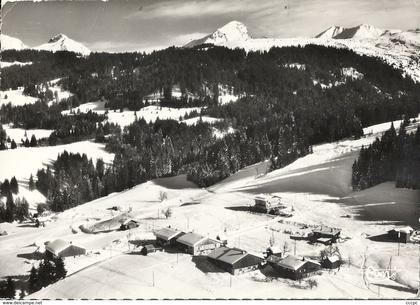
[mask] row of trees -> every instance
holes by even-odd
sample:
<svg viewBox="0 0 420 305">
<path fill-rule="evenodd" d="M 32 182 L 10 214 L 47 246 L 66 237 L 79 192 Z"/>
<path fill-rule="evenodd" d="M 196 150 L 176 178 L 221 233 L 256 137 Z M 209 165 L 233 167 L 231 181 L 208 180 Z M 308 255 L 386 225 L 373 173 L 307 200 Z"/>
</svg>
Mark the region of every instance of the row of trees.
<svg viewBox="0 0 420 305">
<path fill-rule="evenodd" d="M 18 194 L 19 190 L 19 186 L 16 178 L 12 177 L 10 181 L 6 178 L 0 185 L 0 199 L 6 198 L 5 204 L 0 204 L 0 222 L 5 222 L 22 221 L 29 216 L 29 207 L 28 203 L 25 198 L 18 197 L 14 200 L 13 194 Z"/>
<path fill-rule="evenodd" d="M 411 122 L 407 119 L 402 122 L 398 135 L 393 124 L 389 130 L 385 132 L 381 139 L 377 138 L 372 144 L 367 147 L 362 147 L 359 158 L 354 162 L 352 172 L 352 185 L 355 190 L 362 190 L 387 181 L 395 181 L 397 187 L 420 189 L 420 126 L 414 133 L 408 133 L 407 128 Z"/>
</svg>

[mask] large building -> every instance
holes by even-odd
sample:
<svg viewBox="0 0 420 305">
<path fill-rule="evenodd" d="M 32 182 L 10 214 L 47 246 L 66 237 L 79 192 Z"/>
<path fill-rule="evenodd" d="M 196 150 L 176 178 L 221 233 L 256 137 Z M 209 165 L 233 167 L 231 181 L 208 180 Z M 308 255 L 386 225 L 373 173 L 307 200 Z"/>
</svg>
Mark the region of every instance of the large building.
<svg viewBox="0 0 420 305">
<path fill-rule="evenodd" d="M 253 210 L 257 212 L 268 213 L 275 208 L 279 208 L 284 207 L 281 203 L 281 198 L 278 196 L 274 196 L 266 194 L 259 194 L 254 197 L 255 205 L 253 206 Z"/>
<path fill-rule="evenodd" d="M 393 229 L 388 231 L 388 237 L 390 240 L 399 242 L 406 243 L 410 241 L 410 238 L 412 234 L 414 231 L 414 229 L 408 226 L 404 227 L 395 228 Z"/>
<path fill-rule="evenodd" d="M 194 255 L 205 255 L 217 248 L 223 245 L 223 241 L 213 239 L 191 232 L 183 235 L 179 237 L 176 241 L 179 248 L 184 252 Z"/>
<path fill-rule="evenodd" d="M 63 257 L 78 256 L 86 254 L 86 249 L 74 245 L 70 242 L 65 241 L 61 239 L 58 239 L 48 243 L 45 246 L 46 251 L 45 252 L 46 256 L 51 258 L 56 257 Z"/>
<path fill-rule="evenodd" d="M 249 253 L 243 250 L 235 248 L 229 248 L 224 246 L 218 248 L 214 250 L 208 254 L 208 260 L 217 266 L 226 271 L 234 275 L 258 269 L 260 265 L 263 261 L 263 258 L 257 256 Z"/>
<path fill-rule="evenodd" d="M 308 276 L 321 269 L 321 265 L 317 262 L 303 258 L 299 258 L 294 256 L 289 255 L 289 256 L 282 258 L 273 255 L 267 258 L 267 262 L 270 266 L 278 272 L 281 277 L 290 278 L 288 279 L 298 280 Z"/>
<path fill-rule="evenodd" d="M 185 233 L 181 231 L 168 227 L 157 230 L 154 233 L 156 237 L 156 243 L 160 246 L 166 247 L 170 246 L 174 246 L 176 244 L 176 240 Z"/>
</svg>

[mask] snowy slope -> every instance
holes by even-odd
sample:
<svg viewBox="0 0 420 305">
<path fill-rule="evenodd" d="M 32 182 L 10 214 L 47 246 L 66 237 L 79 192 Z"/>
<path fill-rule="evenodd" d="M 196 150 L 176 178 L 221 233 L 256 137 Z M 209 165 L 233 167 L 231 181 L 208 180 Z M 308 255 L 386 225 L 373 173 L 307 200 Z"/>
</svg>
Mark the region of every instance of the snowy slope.
<svg viewBox="0 0 420 305">
<path fill-rule="evenodd" d="M 302 38 L 252 38 L 247 34 L 248 32 L 243 24 L 237 28 L 228 24 L 212 34 L 203 38 L 191 42 L 185 45 L 185 47 L 192 47 L 204 43 L 209 43 L 230 48 L 242 48 L 248 51 L 266 51 L 273 47 L 303 46 L 311 44 L 341 48 L 348 48 L 360 54 L 381 58 L 390 65 L 402 69 L 404 73 L 420 83 L 420 30 L 414 30 L 405 31 L 397 30 L 387 30 L 379 29 L 369 25 L 364 24 L 350 28 L 343 28 L 339 26 L 334 26 L 320 33 L 314 38 L 300 37 Z M 225 26 L 229 29 L 229 35 L 221 35 L 225 33 Z"/>
<path fill-rule="evenodd" d="M 0 107 L 2 106 L 1 105 L 10 103 L 14 106 L 21 106 L 25 104 L 32 104 L 34 103 L 39 99 L 34 97 L 28 96 L 23 94 L 23 87 L 19 87 L 18 89 L 14 90 L 12 90 L 0 91 Z"/>
<path fill-rule="evenodd" d="M 27 130 L 20 128 L 14 128 L 7 124 L 3 124 L 3 128 L 6 132 L 7 136 L 12 140 L 16 140 L 14 141 L 18 144 L 21 143 L 22 138 L 24 141 L 27 138 L 30 140 L 33 134 L 37 139 L 45 138 L 48 138 L 53 131 L 54 130 L 42 129 L 31 129 Z M 25 132 L 26 134 L 26 138 L 25 137 Z"/>
<path fill-rule="evenodd" d="M 365 191 L 356 201 L 346 202 L 346 197 L 357 197 L 348 188 L 351 165 L 361 146 L 370 143 L 388 127 L 390 123 L 367 128 L 374 133 L 358 140 L 347 140 L 315 146 L 313 154 L 300 159 L 285 168 L 274 171 L 264 176 L 259 175 L 258 167 L 264 168 L 263 163 L 250 166 L 208 190 L 196 188 L 186 181 L 184 176 L 158 179 L 137 186 L 129 190 L 107 196 L 52 216 L 46 227 L 34 228 L 29 224 L 0 224 L 0 230 L 8 230 L 9 236 L 0 237 L 0 276 L 27 274 L 33 264 L 39 263 L 35 250 L 43 251 L 44 241 L 60 238 L 85 247 L 89 255 L 65 259 L 68 277 L 33 294 L 31 298 L 265 298 L 378 298 L 377 290 L 366 286 L 361 275 L 361 258 L 368 247 L 368 264 L 380 268 L 386 268 L 390 258 L 399 269 L 397 281 L 384 281 L 380 291 L 380 298 L 412 298 L 416 293 L 418 270 L 418 247 L 414 244 L 401 245 L 401 256 L 396 256 L 396 245 L 392 243 L 380 243 L 367 239 L 367 235 L 378 235 L 393 227 L 392 223 L 358 219 L 359 209 L 372 206 L 392 208 L 386 213 L 392 216 L 394 210 L 401 210 L 396 217 L 405 217 L 403 211 L 409 211 L 418 197 L 418 191 L 396 189 L 389 183 Z M 351 260 L 340 271 L 313 276 L 318 285 L 312 289 L 301 289 L 287 280 L 271 277 L 272 273 L 269 268 L 232 277 L 199 257 L 163 252 L 146 256 L 125 254 L 135 249 L 135 241 L 152 238 L 152 230 L 170 225 L 185 231 L 190 230 L 211 237 L 219 235 L 228 240 L 228 245 L 250 251 L 260 253 L 266 249 L 270 238 L 274 238 L 275 245 L 282 247 L 286 241 L 291 247 L 290 232 L 306 233 L 305 225 L 322 225 L 342 228 L 342 236 L 351 238 L 339 243 L 340 251 L 346 261 Z M 295 208 L 294 217 L 286 219 L 245 212 L 246 207 L 253 204 L 253 194 L 268 191 L 278 193 L 286 206 Z M 115 231 L 90 234 L 81 232 L 80 226 L 101 230 L 118 227 L 118 222 L 128 218 L 140 220 L 140 227 L 127 231 Z M 307 256 L 316 255 L 323 249 L 324 245 L 311 245 L 304 241 L 296 241 L 297 255 Z M 172 207 L 172 217 L 164 219 L 160 211 Z M 392 194 L 393 204 L 388 204 L 387 194 Z M 166 200 L 160 201 L 162 191 L 168 195 Z M 119 206 L 119 211 L 108 210 L 114 206 Z"/>
<path fill-rule="evenodd" d="M 82 44 L 70 38 L 65 35 L 60 33 L 51 38 L 47 43 L 41 45 L 34 48 L 34 49 L 39 50 L 43 50 L 55 52 L 58 51 L 69 51 L 82 54 L 82 55 L 86 56 L 90 54 L 91 52 L 89 49 Z"/>
<path fill-rule="evenodd" d="M 105 163 L 111 163 L 113 159 L 113 154 L 106 152 L 103 144 L 96 143 L 88 141 L 83 141 L 64 145 L 42 147 L 26 148 L 22 147 L 12 150 L 12 149 L 0 151 L 0 180 L 9 179 L 14 176 L 17 178 L 18 182 L 27 181 L 31 174 L 36 175 L 38 169 L 42 169 L 51 164 L 51 161 L 55 160 L 59 154 L 65 151 L 82 154 L 84 153 L 95 161 L 98 158 L 102 158 Z"/>
<path fill-rule="evenodd" d="M 0 34 L 1 46 L 1 50 L 15 49 L 18 50 L 26 49 L 27 47 L 20 39 L 3 34 Z"/>
</svg>

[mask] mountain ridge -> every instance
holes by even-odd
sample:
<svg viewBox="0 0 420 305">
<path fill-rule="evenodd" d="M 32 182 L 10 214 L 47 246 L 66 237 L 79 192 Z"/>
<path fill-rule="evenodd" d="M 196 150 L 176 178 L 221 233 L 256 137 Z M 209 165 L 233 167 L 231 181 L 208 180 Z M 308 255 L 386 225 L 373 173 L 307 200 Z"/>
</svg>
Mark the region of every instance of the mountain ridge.
<svg viewBox="0 0 420 305">
<path fill-rule="evenodd" d="M 240 30 L 235 33 L 230 32 L 220 39 L 215 39 L 220 33 L 224 33 L 226 27 L 234 32 L 235 28 L 229 23 L 206 36 L 188 43 L 183 47 L 194 47 L 204 43 L 231 48 L 241 48 L 247 51 L 267 51 L 273 47 L 304 46 L 310 44 L 339 48 L 347 48 L 361 55 L 365 55 L 373 57 L 377 57 L 394 67 L 398 68 L 403 71 L 403 75 L 411 77 L 415 82 L 420 82 L 420 29 L 406 31 L 390 29 L 380 29 L 368 24 L 361 24 L 354 27 L 345 28 L 337 25 L 328 28 L 314 37 L 290 38 L 253 38 L 250 36 L 241 35 L 241 33 L 248 33 L 246 26 L 240 22 Z M 233 36 L 235 39 L 228 39 Z"/>
</svg>

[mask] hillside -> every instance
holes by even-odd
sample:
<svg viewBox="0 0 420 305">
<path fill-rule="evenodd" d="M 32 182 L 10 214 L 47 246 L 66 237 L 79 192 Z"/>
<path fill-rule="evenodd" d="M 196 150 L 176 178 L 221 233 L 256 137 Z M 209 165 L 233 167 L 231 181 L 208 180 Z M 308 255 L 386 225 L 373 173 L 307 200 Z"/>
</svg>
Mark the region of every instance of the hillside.
<svg viewBox="0 0 420 305">
<path fill-rule="evenodd" d="M 27 47 L 20 39 L 6 35 L 7 34 L 0 34 L 1 48 L 1 50 L 7 50 L 11 49 L 18 50 L 26 49 Z"/>
<path fill-rule="evenodd" d="M 369 264 L 385 267 L 392 255 L 395 266 L 412 266 L 407 269 L 399 269 L 397 282 L 389 281 L 381 289 L 381 298 L 409 298 L 414 296 L 416 284 L 417 268 L 417 245 L 404 245 L 404 254 L 397 258 L 395 244 L 370 241 L 366 236 L 381 234 L 395 222 L 406 220 L 406 215 L 400 214 L 402 210 L 412 213 L 406 206 L 413 204 L 418 192 L 394 189 L 389 183 L 372 189 L 367 197 L 358 196 L 358 204 L 342 202 L 339 197 L 353 195 L 348 188 L 350 184 L 349 176 L 351 164 L 361 146 L 371 142 L 386 128 L 380 126 L 368 128 L 375 131 L 359 140 L 346 140 L 314 147 L 314 154 L 300 159 L 283 169 L 278 170 L 261 177 L 255 169 L 258 164 L 244 170 L 207 190 L 197 189 L 185 181 L 185 176 L 161 179 L 145 183 L 123 192 L 113 194 L 46 218 L 48 224 L 43 229 L 16 224 L 1 224 L 0 229 L 8 231 L 9 235 L 1 238 L 1 275 L 26 273 L 36 260 L 35 250 L 43 251 L 44 241 L 62 238 L 87 248 L 89 255 L 66 259 L 66 267 L 69 271 L 68 277 L 30 296 L 32 298 L 133 298 L 238 297 L 245 298 L 297 296 L 308 298 L 377 298 L 376 288 L 368 289 L 364 284 L 360 271 L 361 257 L 366 248 L 373 249 L 368 252 Z M 269 273 L 257 271 L 232 278 L 232 287 L 229 287 L 229 274 L 210 269 L 211 265 L 185 254 L 160 253 L 148 256 L 128 255 L 127 251 L 134 250 L 134 240 L 152 238 L 151 230 L 167 225 L 211 236 L 219 235 L 228 239 L 229 245 L 255 252 L 261 252 L 267 247 L 270 236 L 274 235 L 276 242 L 281 245 L 290 239 L 286 230 L 302 231 L 300 223 L 339 227 L 343 229 L 343 235 L 351 239 L 339 244 L 343 257 L 351 262 L 335 274 L 326 272 L 316 277 L 319 286 L 309 291 L 294 287 L 289 281 L 280 279 L 265 281 Z M 241 208 L 253 204 L 253 194 L 267 191 L 274 192 L 282 197 L 286 205 L 294 208 L 294 216 L 288 220 L 244 212 Z M 115 231 L 92 234 L 83 233 L 79 229 L 80 225 L 101 228 L 104 221 L 108 223 L 118 222 L 121 217 L 137 218 L 142 226 L 129 232 Z M 359 217 L 360 211 L 373 209 L 375 200 L 377 206 L 389 206 L 389 223 L 378 219 Z M 297 251 L 299 255 L 316 255 L 324 247 L 310 245 L 303 241 L 297 241 Z M 172 206 L 173 216 L 166 220 L 163 216 L 158 217 L 159 211 Z M 392 192 L 394 204 L 381 203 L 386 192 Z M 167 199 L 161 201 L 161 192 L 166 192 Z M 118 205 L 119 211 L 107 210 Z M 131 284 L 142 289 L 130 289 Z M 335 289 L 338 285 L 344 289 Z"/>
</svg>

